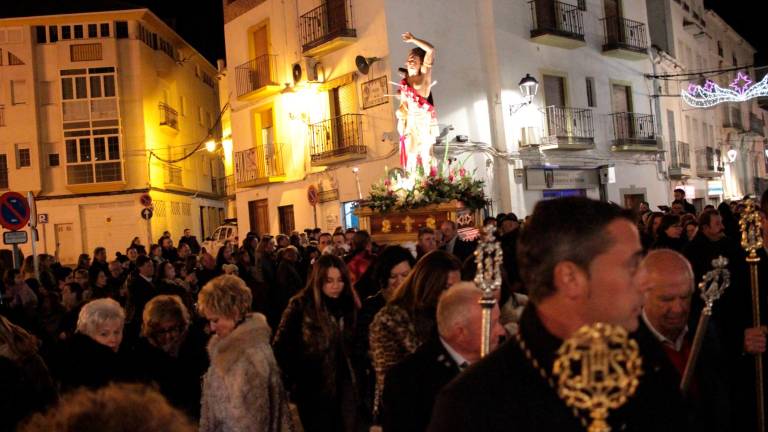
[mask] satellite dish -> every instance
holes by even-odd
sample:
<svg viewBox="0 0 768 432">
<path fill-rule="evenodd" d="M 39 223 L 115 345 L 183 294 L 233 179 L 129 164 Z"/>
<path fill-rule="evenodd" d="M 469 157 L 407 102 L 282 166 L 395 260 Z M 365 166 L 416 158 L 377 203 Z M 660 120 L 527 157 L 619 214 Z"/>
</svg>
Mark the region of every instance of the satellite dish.
<svg viewBox="0 0 768 432">
<path fill-rule="evenodd" d="M 300 82 L 303 75 L 303 71 L 300 63 L 295 63 L 292 68 L 292 74 L 293 80 L 295 84 Z"/>
<path fill-rule="evenodd" d="M 371 64 L 381 59 L 375 57 L 371 57 L 367 58 L 360 55 L 355 57 L 355 63 L 358 70 L 361 74 L 367 75 L 369 72 Z"/>
</svg>

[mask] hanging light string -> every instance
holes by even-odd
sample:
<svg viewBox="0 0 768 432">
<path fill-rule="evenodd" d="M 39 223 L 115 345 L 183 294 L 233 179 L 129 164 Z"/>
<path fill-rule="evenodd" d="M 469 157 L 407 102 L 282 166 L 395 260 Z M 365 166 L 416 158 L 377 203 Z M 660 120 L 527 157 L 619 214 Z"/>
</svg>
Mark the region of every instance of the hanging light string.
<svg viewBox="0 0 768 432">
<path fill-rule="evenodd" d="M 166 164 L 174 164 L 185 160 L 193 156 L 196 152 L 200 150 L 209 139 L 214 136 L 214 133 L 219 125 L 224 114 L 230 108 L 230 104 L 228 101 L 222 108 L 217 117 L 213 125 L 209 128 L 205 137 L 196 144 L 192 151 L 176 159 L 166 159 L 160 156 L 152 150 L 149 150 L 150 161 L 152 157 Z M 187 147 L 191 145 L 186 145 L 170 147 L 169 148 Z"/>
</svg>

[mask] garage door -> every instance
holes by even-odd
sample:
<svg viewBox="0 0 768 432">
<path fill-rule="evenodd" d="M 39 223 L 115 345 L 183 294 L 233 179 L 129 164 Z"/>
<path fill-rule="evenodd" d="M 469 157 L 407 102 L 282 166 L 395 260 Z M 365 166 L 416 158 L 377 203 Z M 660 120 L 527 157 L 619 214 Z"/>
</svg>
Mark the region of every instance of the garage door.
<svg viewBox="0 0 768 432">
<path fill-rule="evenodd" d="M 102 246 L 107 249 L 107 255 L 109 260 L 113 259 L 117 250 L 123 253 L 135 236 L 139 236 L 143 238 L 146 234 L 146 224 L 140 216 L 139 211 L 131 201 L 123 201 L 114 203 L 81 205 L 80 209 L 81 217 L 84 251 L 90 255 L 96 247 Z"/>
</svg>

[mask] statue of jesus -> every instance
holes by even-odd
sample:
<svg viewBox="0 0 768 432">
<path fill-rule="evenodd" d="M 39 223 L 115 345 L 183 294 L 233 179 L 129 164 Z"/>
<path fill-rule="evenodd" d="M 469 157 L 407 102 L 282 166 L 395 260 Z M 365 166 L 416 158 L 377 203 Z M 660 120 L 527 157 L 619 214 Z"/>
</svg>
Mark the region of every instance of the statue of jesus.
<svg viewBox="0 0 768 432">
<path fill-rule="evenodd" d="M 407 76 L 400 81 L 400 105 L 396 113 L 400 138 L 400 158 L 401 166 L 409 173 L 413 173 L 420 162 L 427 167 L 431 162 L 433 146 L 439 133 L 436 114 L 431 95 L 432 79 L 432 69 L 435 53 L 435 49 L 430 43 L 413 36 L 409 31 L 401 35 L 404 42 L 416 45 L 410 52 L 405 63 Z"/>
</svg>

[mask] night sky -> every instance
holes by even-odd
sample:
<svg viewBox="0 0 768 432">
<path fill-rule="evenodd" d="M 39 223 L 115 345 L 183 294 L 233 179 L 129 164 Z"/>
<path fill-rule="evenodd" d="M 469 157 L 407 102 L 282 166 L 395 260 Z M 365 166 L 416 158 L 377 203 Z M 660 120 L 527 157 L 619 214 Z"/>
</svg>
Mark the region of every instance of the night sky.
<svg viewBox="0 0 768 432">
<path fill-rule="evenodd" d="M 754 64 L 757 66 L 763 66 L 768 65 L 768 47 L 766 43 L 767 39 L 765 31 L 765 25 L 764 16 L 756 6 L 763 2 L 753 2 L 729 0 L 705 0 L 705 7 L 711 9 L 723 18 L 728 24 L 751 44 L 757 51 Z"/>
</svg>

